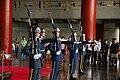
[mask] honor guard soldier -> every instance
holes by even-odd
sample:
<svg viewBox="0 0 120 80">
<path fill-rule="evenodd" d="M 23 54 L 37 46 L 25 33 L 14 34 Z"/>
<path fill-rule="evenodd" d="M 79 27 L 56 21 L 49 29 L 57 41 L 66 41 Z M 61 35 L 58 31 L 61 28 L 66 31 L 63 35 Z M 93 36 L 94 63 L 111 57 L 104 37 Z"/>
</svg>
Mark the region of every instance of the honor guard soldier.
<svg viewBox="0 0 120 80">
<path fill-rule="evenodd" d="M 82 34 L 82 38 L 83 36 L 82 40 L 82 44 L 79 45 L 79 52 L 80 56 L 79 54 L 80 57 L 78 70 L 78 74 L 84 74 L 83 70 L 84 70 L 85 57 L 86 53 L 86 43 L 87 43 L 85 39 L 85 34 Z M 80 41 L 81 41 L 81 40 L 80 39 Z"/>
<path fill-rule="evenodd" d="M 49 48 L 49 49 L 51 53 L 52 67 L 52 71 L 51 75 L 50 80 L 57 80 L 58 75 L 60 66 L 60 62 L 64 59 L 63 58 L 61 50 L 61 42 L 59 38 L 60 33 L 60 29 L 58 27 L 57 29 L 56 27 L 55 32 L 57 39 L 55 43 L 50 43 Z"/>
<path fill-rule="evenodd" d="M 41 42 L 40 44 L 41 40 L 40 39 L 40 33 L 41 31 L 39 27 L 37 27 L 34 32 L 36 32 L 32 34 L 35 34 L 35 40 L 34 38 L 35 41 L 34 42 L 32 41 L 33 42 L 29 41 L 26 46 L 23 50 L 24 53 L 28 56 L 29 56 L 30 61 L 29 62 L 30 73 L 29 74 L 29 79 L 27 80 L 40 80 L 40 71 L 42 67 L 42 58 L 41 60 L 42 55 L 40 51 Z M 32 44 L 35 42 L 35 45 Z M 34 50 L 33 48 L 34 45 Z"/>
<path fill-rule="evenodd" d="M 68 45 L 68 48 L 70 52 L 70 66 L 71 64 L 70 69 L 70 80 L 76 80 L 76 74 L 75 76 L 76 66 L 77 66 L 79 53 L 78 52 L 78 44 L 72 44 Z M 75 39 L 75 40 L 72 39 L 74 38 L 72 38 L 71 42 L 72 41 L 77 41 L 76 40 L 76 39 L 77 34 L 75 33 L 74 32 L 74 36 Z M 72 37 L 74 37 L 73 36 L 72 34 L 71 38 Z"/>
<path fill-rule="evenodd" d="M 42 55 L 42 59 L 45 60 L 45 55 L 46 57 L 45 52 L 45 44 L 41 44 L 41 48 L 40 48 Z M 45 29 L 41 28 L 41 31 L 40 36 L 41 40 L 43 40 L 45 36 Z"/>
</svg>

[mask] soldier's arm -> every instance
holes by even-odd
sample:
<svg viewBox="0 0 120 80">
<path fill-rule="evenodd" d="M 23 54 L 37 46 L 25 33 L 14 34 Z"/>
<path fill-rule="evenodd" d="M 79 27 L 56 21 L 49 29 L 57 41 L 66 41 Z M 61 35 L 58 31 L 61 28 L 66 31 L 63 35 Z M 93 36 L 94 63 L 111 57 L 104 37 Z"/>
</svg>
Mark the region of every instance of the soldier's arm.
<svg viewBox="0 0 120 80">
<path fill-rule="evenodd" d="M 53 44 L 50 44 L 48 48 L 54 55 L 56 52 L 54 48 L 53 50 Z"/>
<path fill-rule="evenodd" d="M 74 53 L 75 52 L 73 48 L 72 49 L 72 45 L 68 45 L 68 49 L 72 52 Z"/>
<path fill-rule="evenodd" d="M 50 43 L 48 42 L 55 43 L 56 41 L 56 39 L 54 38 L 47 38 L 42 40 L 41 39 L 41 44 Z"/>
<path fill-rule="evenodd" d="M 23 49 L 23 53 L 28 56 L 32 58 L 33 58 L 34 55 L 30 52 L 31 46 L 30 42 L 29 44 L 28 42 L 27 44 Z"/>
</svg>

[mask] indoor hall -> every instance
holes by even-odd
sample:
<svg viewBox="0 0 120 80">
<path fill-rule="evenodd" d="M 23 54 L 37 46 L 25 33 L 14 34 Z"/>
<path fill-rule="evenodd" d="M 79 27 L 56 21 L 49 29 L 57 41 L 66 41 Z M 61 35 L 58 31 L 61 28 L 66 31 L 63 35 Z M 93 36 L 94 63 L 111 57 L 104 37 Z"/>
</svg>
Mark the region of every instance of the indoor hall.
<svg viewBox="0 0 120 80">
<path fill-rule="evenodd" d="M 104 65 L 106 64 L 100 64 L 92 65 L 89 63 L 85 63 L 85 67 L 84 74 L 77 74 L 78 72 L 78 65 L 76 71 L 76 75 L 77 79 L 75 80 L 118 80 L 120 79 L 119 75 L 120 77 L 120 69 L 118 65 L 118 67 L 112 66 L 108 65 L 110 64 Z M 29 60 L 27 59 L 23 61 L 19 60 L 15 58 L 12 58 L 12 63 L 9 67 L 7 64 L 4 68 L 5 71 L 10 71 L 12 72 L 12 76 L 9 78 L 4 79 L 6 80 L 28 80 L 29 70 L 28 66 L 29 64 Z M 58 76 L 58 80 L 71 80 L 69 79 L 70 75 L 68 72 L 70 70 L 68 70 L 69 68 L 68 61 L 64 62 L 62 62 L 60 67 L 60 71 Z M 43 69 L 41 71 L 41 80 L 50 80 L 51 67 L 52 66 L 51 61 L 51 60 L 46 60 L 46 62 L 44 62 Z"/>
<path fill-rule="evenodd" d="M 0 79 L 6 78 L 12 80 L 28 80 L 29 74 L 30 74 L 29 67 L 29 62 L 31 58 L 27 52 L 26 54 L 26 48 L 27 44 L 31 43 L 34 50 L 30 50 L 34 53 L 38 53 L 35 51 L 37 42 L 35 45 L 35 40 L 41 42 L 39 47 L 41 52 L 37 57 L 42 60 L 39 66 L 41 67 L 41 80 L 57 80 L 51 76 L 57 76 L 58 80 L 86 80 L 119 80 L 120 77 L 119 72 L 119 62 L 120 50 L 119 46 L 120 36 L 120 10 L 119 12 L 120 6 L 120 0 L 18 0 L 5 0 L 0 2 L 0 55 L 1 53 L 0 60 Z M 40 33 L 45 32 L 45 37 L 41 36 L 40 35 L 39 40 L 35 38 L 37 33 Z M 107 56 L 105 53 L 103 48 L 106 48 L 103 44 L 107 41 Z M 49 47 L 53 45 L 55 51 L 56 51 L 55 56 L 52 53 L 53 48 Z M 65 46 L 65 50 L 60 49 L 59 51 L 55 49 Z M 40 46 L 43 44 L 47 45 L 47 51 L 45 47 Z M 57 62 L 57 67 L 52 63 Z M 57 36 L 57 32 L 59 32 L 59 39 Z M 62 51 L 66 51 L 66 54 L 62 53 Z M 38 30 L 35 28 L 40 28 L 40 31 Z M 56 42 L 61 42 L 61 45 Z M 90 49 L 87 49 L 89 45 Z M 71 54 L 75 52 L 77 54 Z M 35 58 L 34 54 L 33 56 L 34 60 Z M 36 63 L 36 60 L 32 61 Z M 59 47 L 54 47 L 56 45 Z M 68 39 L 71 38 L 71 41 Z M 45 50 L 41 50 L 41 49 L 42 48 Z M 64 38 L 63 40 L 62 42 L 62 38 Z M 69 47 L 72 46 L 72 50 L 71 47 Z M 53 69 L 56 68 L 56 70 Z M 25 38 L 25 43 L 24 41 Z M 99 42 L 100 39 L 100 44 Z M 50 53 L 49 51 L 50 48 Z"/>
</svg>

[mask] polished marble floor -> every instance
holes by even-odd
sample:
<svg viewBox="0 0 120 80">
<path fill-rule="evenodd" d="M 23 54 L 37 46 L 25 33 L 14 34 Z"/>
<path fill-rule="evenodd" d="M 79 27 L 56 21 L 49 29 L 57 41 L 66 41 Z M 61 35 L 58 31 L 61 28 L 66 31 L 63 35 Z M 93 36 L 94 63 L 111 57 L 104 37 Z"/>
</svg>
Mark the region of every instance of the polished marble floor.
<svg viewBox="0 0 120 80">
<path fill-rule="evenodd" d="M 78 76 L 77 72 L 78 74 L 78 70 L 76 70 L 76 72 L 77 80 L 120 80 L 120 70 L 118 66 L 118 68 L 114 66 L 109 66 L 109 64 L 107 65 L 101 64 L 103 65 L 99 64 L 95 65 L 88 64 L 86 63 L 85 65 L 84 74 L 79 74 Z M 67 63 L 65 63 L 62 65 L 61 66 L 59 74 L 58 80 L 69 80 L 68 66 Z M 42 77 L 43 80 L 49 80 L 50 75 L 45 75 L 47 76 Z"/>
<path fill-rule="evenodd" d="M 108 64 L 110 63 L 106 64 L 108 65 L 102 64 L 91 65 L 90 63 L 85 63 L 84 74 L 79 74 L 78 76 L 77 72 L 78 74 L 78 69 L 77 67 L 76 72 L 77 80 L 120 80 L 120 64 L 119 62 L 117 68 L 116 66 L 112 66 Z M 68 62 L 62 62 L 60 68 L 59 74 L 58 76 L 58 80 L 69 80 L 69 72 L 68 74 L 69 70 L 68 72 L 69 69 Z M 29 64 L 29 60 L 24 60 L 24 61 L 14 58 L 12 58 L 12 66 L 28 66 Z M 51 68 L 51 61 L 49 60 L 47 60 L 43 67 L 47 67 Z M 41 78 L 41 80 L 50 80 L 50 74 L 48 75 L 46 75 Z"/>
<path fill-rule="evenodd" d="M 89 63 L 85 63 L 85 65 L 84 74 L 79 74 L 78 76 L 77 72 L 78 74 L 78 66 L 76 72 L 77 80 L 120 80 L 120 72 L 119 63 L 117 67 L 113 66 L 110 66 L 109 63 L 107 65 L 103 64 L 100 64 L 92 65 Z M 58 80 L 69 80 L 69 76 L 68 69 L 69 69 L 68 62 L 63 62 L 62 64 L 61 62 L 60 72 L 59 70 Z M 13 59 L 13 61 L 12 65 L 27 66 L 29 65 L 29 60 L 21 61 L 20 61 L 17 59 Z M 51 61 L 46 61 L 46 64 L 45 62 L 43 67 L 50 67 L 51 69 Z M 50 73 L 49 75 L 44 76 L 43 75 L 42 80 L 50 80 Z"/>
</svg>

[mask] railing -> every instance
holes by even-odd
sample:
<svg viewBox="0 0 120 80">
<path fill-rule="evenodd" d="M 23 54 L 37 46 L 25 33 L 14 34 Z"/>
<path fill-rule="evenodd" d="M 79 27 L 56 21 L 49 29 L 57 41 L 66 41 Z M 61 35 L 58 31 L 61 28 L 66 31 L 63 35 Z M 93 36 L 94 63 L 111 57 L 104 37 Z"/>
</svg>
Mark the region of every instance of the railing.
<svg viewBox="0 0 120 80">
<path fill-rule="evenodd" d="M 9 77 L 12 76 L 12 75 L 11 71 L 4 71 L 4 62 L 6 58 L 5 59 L 5 55 L 4 51 L 1 51 L 2 63 L 2 72 L 0 72 L 0 80 L 4 80 L 4 79 Z"/>
</svg>

